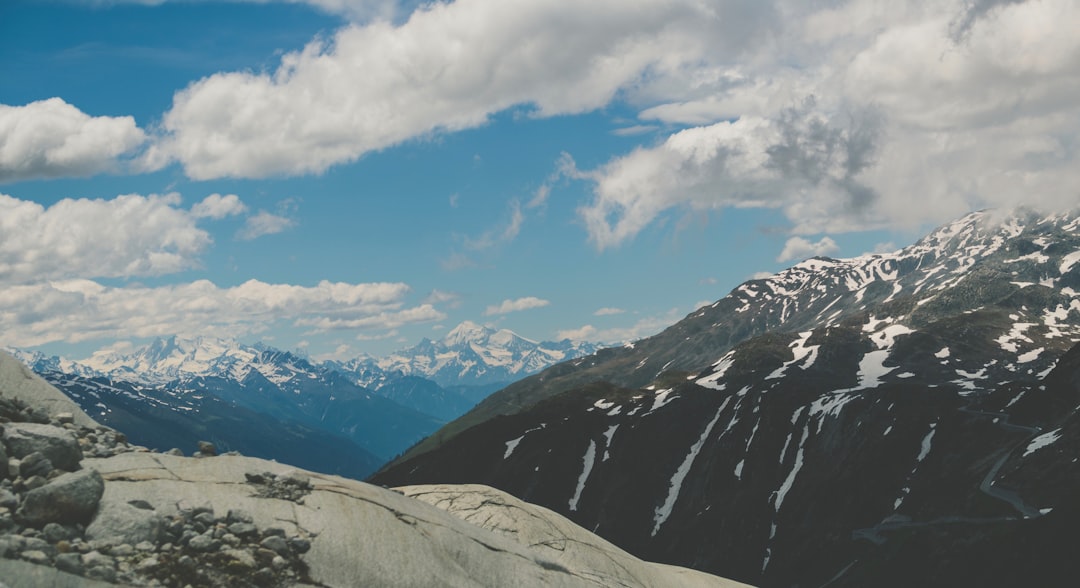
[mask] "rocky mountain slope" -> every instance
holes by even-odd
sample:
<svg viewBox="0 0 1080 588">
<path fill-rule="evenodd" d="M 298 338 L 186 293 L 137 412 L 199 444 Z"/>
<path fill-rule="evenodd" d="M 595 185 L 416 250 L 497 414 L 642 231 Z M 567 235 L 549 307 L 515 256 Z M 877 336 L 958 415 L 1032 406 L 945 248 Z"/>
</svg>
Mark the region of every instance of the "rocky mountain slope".
<svg viewBox="0 0 1080 588">
<path fill-rule="evenodd" d="M 1009 585 L 1008 577 L 1046 586 L 1075 571 L 1074 559 L 1048 546 L 1067 539 L 1079 518 L 1072 497 L 1080 488 L 1080 470 L 1075 459 L 1080 442 L 1080 218 L 1075 214 L 1042 217 L 1026 211 L 1000 218 L 987 212 L 972 214 L 895 253 L 844 260 L 814 258 L 767 279 L 748 282 L 655 337 L 559 365 L 503 390 L 372 478 L 378 483 L 484 483 L 560 512 L 639 556 L 691 567 L 766 586 L 817 585 L 968 585 L 975 576 L 995 585 Z"/>
<path fill-rule="evenodd" d="M 739 584 L 698 572 L 641 561 L 554 513 L 486 487 L 410 487 L 394 491 L 342 478 L 298 471 L 274 462 L 239 456 L 217 456 L 205 445 L 199 459 L 160 454 L 128 444 L 124 436 L 93 421 L 64 395 L 0 351 L 0 583 L 10 586 L 89 586 L 132 585 L 241 587 L 246 586 L 566 586 L 650 586 L 733 587 Z"/>
</svg>

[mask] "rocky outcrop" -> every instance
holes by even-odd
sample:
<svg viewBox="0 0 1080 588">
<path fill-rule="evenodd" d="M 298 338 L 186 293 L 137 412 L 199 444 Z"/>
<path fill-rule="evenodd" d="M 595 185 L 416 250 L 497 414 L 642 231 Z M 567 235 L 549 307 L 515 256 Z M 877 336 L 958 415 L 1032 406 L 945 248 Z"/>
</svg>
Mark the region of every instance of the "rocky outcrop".
<svg viewBox="0 0 1080 588">
<path fill-rule="evenodd" d="M 71 422 L 76 426 L 95 428 L 101 426 L 79 408 L 77 404 L 6 352 L 0 352 L 0 393 L 9 400 L 19 402 L 32 411 L 36 418 L 26 419 L 32 422 L 41 422 L 60 415 L 71 418 Z"/>
<path fill-rule="evenodd" d="M 128 444 L 121 434 L 101 427 L 55 397 L 56 390 L 44 387 L 0 354 L 0 428 L 21 430 L 32 420 L 46 432 L 73 438 L 85 457 L 73 464 L 63 462 L 72 472 L 43 464 L 52 461 L 40 450 L 4 461 L 10 466 L 0 482 L 0 584 L 11 586 L 96 586 L 113 584 L 161 586 L 566 586 L 734 586 L 723 578 L 641 561 L 548 510 L 524 503 L 496 490 L 482 486 L 388 489 L 345 478 L 300 471 L 271 461 L 201 450 L 199 458 L 156 453 Z M 29 382 L 32 390 L 11 394 L 12 387 Z M 50 402 L 37 404 L 37 393 Z"/>
</svg>

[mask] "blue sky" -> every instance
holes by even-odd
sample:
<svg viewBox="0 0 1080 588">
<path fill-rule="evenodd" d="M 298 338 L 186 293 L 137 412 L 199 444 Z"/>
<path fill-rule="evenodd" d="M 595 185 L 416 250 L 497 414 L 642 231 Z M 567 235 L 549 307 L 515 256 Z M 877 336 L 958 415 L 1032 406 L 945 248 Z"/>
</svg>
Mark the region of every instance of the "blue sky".
<svg viewBox="0 0 1080 588">
<path fill-rule="evenodd" d="M 1051 209 L 1077 204 L 1080 59 L 1080 8 L 1067 0 L 912 3 L 701 0 L 463 0 L 442 4 L 372 0 L 53 0 L 9 0 L 0 5 L 0 315 L 0 343 L 75 357 L 168 334 L 230 336 L 331 358 L 384 353 L 443 333 L 465 319 L 508 328 L 535 340 L 571 337 L 611 343 L 650 335 L 760 272 L 773 272 L 814 254 L 846 257 L 908 244 L 927 228 L 978 208 L 1023 204 Z"/>
</svg>

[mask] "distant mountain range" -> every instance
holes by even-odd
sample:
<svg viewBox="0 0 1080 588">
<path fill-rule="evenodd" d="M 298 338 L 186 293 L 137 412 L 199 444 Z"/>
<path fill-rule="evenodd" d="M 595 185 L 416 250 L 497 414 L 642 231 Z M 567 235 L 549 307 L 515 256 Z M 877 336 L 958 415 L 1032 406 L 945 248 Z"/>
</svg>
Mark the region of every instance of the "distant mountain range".
<svg viewBox="0 0 1080 588">
<path fill-rule="evenodd" d="M 1015 213 L 975 212 L 896 252 L 845 259 L 813 258 L 765 279 L 749 281 L 656 336 L 553 366 L 499 391 L 377 473 L 371 480 L 391 486 L 432 482 L 488 484 L 557 511 L 641 557 L 691 567 L 761 586 L 994 585 L 1058 585 L 1077 571 L 1069 550 L 1080 516 L 1075 500 L 1080 484 L 1080 214 Z"/>
<path fill-rule="evenodd" d="M 436 342 L 426 338 L 416 345 L 381 358 L 367 356 L 344 362 L 328 362 L 328 366 L 341 372 L 355 375 L 362 385 L 376 383 L 389 374 L 423 377 L 445 387 L 455 387 L 504 385 L 563 361 L 591 354 L 599 348 L 596 344 L 566 340 L 558 342 L 537 342 L 523 338 L 511 331 L 505 329 L 497 330 L 466 321 L 456 327 Z"/>
<path fill-rule="evenodd" d="M 536 343 L 506 330 L 496 330 L 465 322 L 437 343 L 426 339 L 418 345 L 382 359 L 365 357 L 346 362 L 318 362 L 261 344 L 249 345 L 226 339 L 166 337 L 129 352 L 101 351 L 79 362 L 11 348 L 13 355 L 79 402 L 82 407 L 104 423 L 128 431 L 134 442 L 164 450 L 173 446 L 191 448 L 197 440 L 213 440 L 223 450 L 237 449 L 248 455 L 290 460 L 301 467 L 361 477 L 437 429 L 441 424 L 464 413 L 487 394 L 508 383 L 561 360 L 594 351 L 594 346 L 570 343 Z"/>
</svg>

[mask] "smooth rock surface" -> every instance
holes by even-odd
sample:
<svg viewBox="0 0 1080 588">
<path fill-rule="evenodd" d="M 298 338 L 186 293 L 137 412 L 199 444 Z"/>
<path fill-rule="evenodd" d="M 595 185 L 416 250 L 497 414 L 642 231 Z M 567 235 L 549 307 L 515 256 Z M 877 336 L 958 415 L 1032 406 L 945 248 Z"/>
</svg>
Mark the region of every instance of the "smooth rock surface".
<svg viewBox="0 0 1080 588">
<path fill-rule="evenodd" d="M 642 561 L 607 541 L 587 531 L 566 518 L 548 509 L 522 501 L 506 493 L 484 485 L 416 485 L 394 488 L 405 495 L 433 505 L 461 519 L 509 538 L 538 552 L 567 569 L 585 569 L 597 576 L 619 580 L 612 585 L 677 586 L 686 588 L 718 586 L 737 587 L 747 585 L 688 569 Z"/>
<path fill-rule="evenodd" d="M 506 519 L 524 525 L 516 538 L 502 530 L 483 529 L 452 513 L 395 492 L 353 480 L 310 473 L 311 492 L 300 503 L 280 498 L 259 497 L 259 486 L 246 481 L 245 474 L 267 472 L 281 475 L 291 470 L 290 466 L 252 458 L 227 456 L 199 459 L 144 453 L 128 453 L 108 458 L 84 460 L 84 466 L 98 470 L 107 483 L 102 507 L 137 499 L 145 500 L 166 518 L 177 511 L 179 505 L 208 504 L 216 513 L 242 508 L 259 528 L 281 527 L 290 535 L 308 537 L 311 549 L 303 556 L 313 582 L 331 586 L 473 587 L 488 586 L 706 586 L 727 587 L 739 585 L 707 574 L 642 562 L 545 509 L 523 507 L 510 497 L 487 487 L 471 487 L 458 493 L 454 501 L 464 505 L 469 494 L 480 492 L 480 502 L 494 498 L 520 509 L 523 514 Z M 553 535 L 563 538 L 563 550 L 533 545 L 518 539 Z"/>
</svg>

